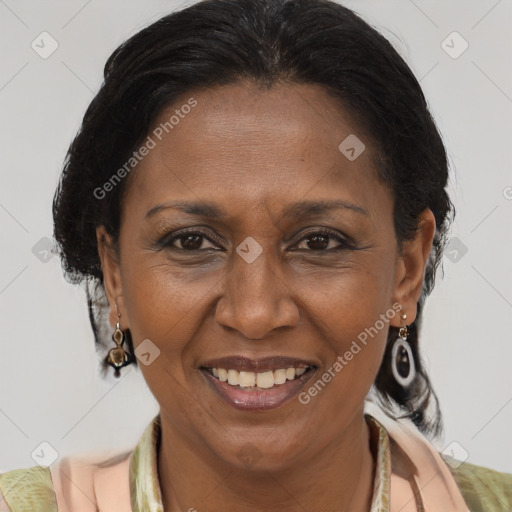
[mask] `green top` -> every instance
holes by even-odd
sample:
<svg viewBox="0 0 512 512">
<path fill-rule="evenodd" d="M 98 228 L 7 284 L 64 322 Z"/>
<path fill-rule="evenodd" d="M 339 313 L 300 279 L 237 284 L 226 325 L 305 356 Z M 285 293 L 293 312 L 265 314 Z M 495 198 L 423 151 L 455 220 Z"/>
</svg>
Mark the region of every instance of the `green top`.
<svg viewBox="0 0 512 512">
<path fill-rule="evenodd" d="M 484 467 L 465 462 L 440 454 L 447 464 L 456 481 L 470 512 L 499 512 L 512 511 L 512 474 L 500 472 Z M 57 512 L 56 500 L 51 479 L 49 466 L 35 466 L 30 468 L 13 470 L 0 474 L 0 512 Z M 133 512 L 163 512 L 162 502 L 157 469 L 157 449 L 160 433 L 160 418 L 158 414 L 147 427 L 131 455 L 129 464 L 130 498 Z M 376 451 L 376 468 L 372 504 L 370 512 L 389 512 L 390 468 L 390 449 L 388 432 L 371 414 L 365 413 L 365 418 L 370 428 L 371 441 Z M 5 502 L 1 498 L 3 494 Z"/>
<path fill-rule="evenodd" d="M 507 512 L 512 511 L 512 474 L 501 472 L 485 467 L 476 465 L 466 462 L 462 463 L 453 458 L 439 454 L 446 460 L 467 505 L 471 512 L 495 512 Z"/>
</svg>

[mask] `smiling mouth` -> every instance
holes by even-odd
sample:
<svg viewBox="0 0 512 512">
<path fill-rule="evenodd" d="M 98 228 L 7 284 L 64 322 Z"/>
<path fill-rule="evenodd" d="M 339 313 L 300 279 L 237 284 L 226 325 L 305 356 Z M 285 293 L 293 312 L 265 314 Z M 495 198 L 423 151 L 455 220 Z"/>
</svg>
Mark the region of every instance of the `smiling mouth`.
<svg viewBox="0 0 512 512">
<path fill-rule="evenodd" d="M 218 381 L 223 382 L 235 388 L 248 391 L 263 390 L 269 390 L 283 385 L 290 381 L 294 381 L 315 370 L 316 366 L 308 366 L 306 367 L 292 367 L 266 371 L 262 372 L 240 371 L 235 369 L 215 368 L 202 367 L 201 370 L 209 374 Z"/>
</svg>

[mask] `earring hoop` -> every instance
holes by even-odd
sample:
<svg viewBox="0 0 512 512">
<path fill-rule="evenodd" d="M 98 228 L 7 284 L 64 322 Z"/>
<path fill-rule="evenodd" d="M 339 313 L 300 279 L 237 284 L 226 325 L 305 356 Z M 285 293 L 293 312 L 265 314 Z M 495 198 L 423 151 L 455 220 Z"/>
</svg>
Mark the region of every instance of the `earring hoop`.
<svg viewBox="0 0 512 512">
<path fill-rule="evenodd" d="M 391 354 L 391 367 L 393 375 L 398 383 L 407 389 L 416 377 L 416 369 L 412 349 L 407 340 L 408 332 L 407 325 L 400 327 L 398 336 L 394 341 Z M 401 315 L 404 322 L 407 317 L 405 313 Z"/>
</svg>

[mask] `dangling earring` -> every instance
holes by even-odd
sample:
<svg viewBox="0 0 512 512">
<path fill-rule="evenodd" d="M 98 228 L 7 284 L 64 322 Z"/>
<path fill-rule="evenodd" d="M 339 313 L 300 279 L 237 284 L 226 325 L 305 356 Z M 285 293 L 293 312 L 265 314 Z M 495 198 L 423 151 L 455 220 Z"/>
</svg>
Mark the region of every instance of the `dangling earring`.
<svg viewBox="0 0 512 512">
<path fill-rule="evenodd" d="M 404 387 L 408 387 L 412 382 L 416 375 L 415 363 L 413 353 L 410 345 L 407 340 L 408 332 L 407 326 L 405 325 L 399 328 L 399 334 L 394 343 L 392 348 L 391 359 L 391 368 L 394 376 L 398 383 Z M 402 318 L 405 322 L 407 315 L 402 313 Z"/>
<path fill-rule="evenodd" d="M 115 342 L 117 346 L 109 351 L 106 361 L 111 366 L 115 369 L 114 375 L 117 379 L 120 375 L 119 369 L 132 363 L 132 359 L 129 355 L 122 347 L 125 338 L 124 334 L 120 329 L 119 319 L 121 314 L 117 313 L 118 317 L 116 324 L 116 328 L 112 336 L 113 341 Z M 117 310 L 117 303 L 116 308 Z"/>
</svg>

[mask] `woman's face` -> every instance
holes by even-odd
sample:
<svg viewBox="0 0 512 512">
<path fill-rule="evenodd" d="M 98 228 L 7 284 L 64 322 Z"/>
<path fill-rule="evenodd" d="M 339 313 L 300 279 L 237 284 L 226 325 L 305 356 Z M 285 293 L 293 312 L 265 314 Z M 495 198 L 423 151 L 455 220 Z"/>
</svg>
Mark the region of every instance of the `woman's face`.
<svg viewBox="0 0 512 512">
<path fill-rule="evenodd" d="M 398 253 L 393 223 L 393 194 L 376 179 L 371 143 L 322 87 L 311 85 L 281 85 L 265 90 L 242 83 L 193 92 L 162 113 L 149 134 L 151 147 L 131 175 L 123 202 L 119 261 L 99 243 L 110 305 L 117 303 L 123 329 L 130 329 L 144 378 L 159 403 L 162 415 L 176 436 L 232 465 L 245 465 L 250 457 L 266 468 L 284 468 L 319 452 L 344 432 L 362 412 L 364 400 L 375 379 L 383 356 L 389 325 L 401 326 L 397 303 L 407 314 L 407 325 L 413 321 L 435 223 L 430 210 L 426 210 L 418 236 Z M 289 367 L 309 369 L 294 380 L 282 381 Z M 231 383 L 241 378 L 242 387 L 221 381 L 224 370 L 239 370 L 227 373 Z M 251 388 L 255 378 L 262 389 Z M 98 241 L 104 231 L 98 228 Z"/>
</svg>

